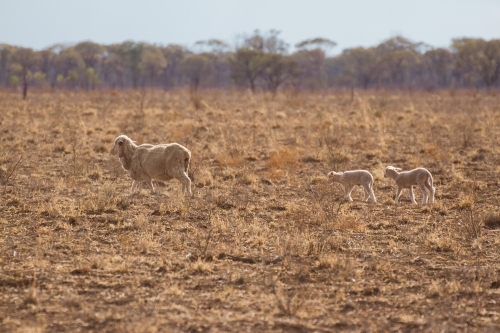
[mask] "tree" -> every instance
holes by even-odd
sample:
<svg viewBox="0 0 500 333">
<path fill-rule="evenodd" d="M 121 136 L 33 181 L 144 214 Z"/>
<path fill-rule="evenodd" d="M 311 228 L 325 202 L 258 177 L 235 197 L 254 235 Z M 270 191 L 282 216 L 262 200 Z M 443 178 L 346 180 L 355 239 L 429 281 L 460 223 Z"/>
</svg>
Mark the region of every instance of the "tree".
<svg viewBox="0 0 500 333">
<path fill-rule="evenodd" d="M 228 58 L 228 53 L 229 45 L 226 43 L 218 39 L 210 39 L 206 41 L 197 41 L 194 46 L 201 51 L 206 55 L 214 70 L 213 72 L 214 76 L 213 80 L 211 81 L 212 85 L 218 87 L 222 87 L 226 86 L 229 82 L 230 78 L 230 68 Z"/>
<path fill-rule="evenodd" d="M 1 82 L 5 85 L 6 85 L 10 84 L 8 76 L 8 70 L 11 64 L 12 56 L 16 48 L 12 46 L 7 44 L 0 44 L 0 82 Z"/>
<path fill-rule="evenodd" d="M 427 51 L 423 54 L 423 58 L 425 63 L 427 75 L 429 80 L 430 87 L 446 87 L 450 84 L 453 72 L 454 54 L 448 50 L 443 48 L 438 48 L 436 49 L 432 49 Z"/>
<path fill-rule="evenodd" d="M 326 54 L 331 48 L 336 46 L 336 42 L 326 38 L 318 37 L 315 38 L 307 39 L 294 45 L 298 50 L 293 55 L 293 57 L 297 63 L 300 70 L 300 80 L 307 88 L 313 90 L 326 84 L 325 67 Z"/>
<path fill-rule="evenodd" d="M 158 48 L 154 47 L 148 47 L 148 49 L 143 53 L 140 61 L 139 66 L 141 70 L 146 76 L 150 78 L 150 84 L 155 87 L 156 81 L 156 77 L 161 74 L 166 67 L 168 63 L 163 54 Z"/>
<path fill-rule="evenodd" d="M 196 93 L 198 89 L 201 82 L 203 76 L 207 74 L 210 70 L 209 64 L 208 60 L 206 56 L 202 54 L 193 54 L 183 59 L 180 64 L 181 69 L 184 74 L 189 78 L 191 91 L 192 93 Z"/>
<path fill-rule="evenodd" d="M 292 58 L 296 61 L 298 67 L 299 73 L 299 79 L 302 83 L 307 89 L 314 90 L 325 85 L 326 81 L 325 72 L 324 68 L 326 56 L 324 50 L 317 48 L 311 50 L 307 49 L 303 49 L 296 52 L 292 54 Z"/>
<path fill-rule="evenodd" d="M 124 65 L 122 59 L 118 54 L 114 53 L 110 50 L 109 50 L 106 57 L 104 59 L 102 65 L 102 73 L 105 81 L 109 83 L 114 89 L 119 81 L 123 84 L 123 79 Z"/>
<path fill-rule="evenodd" d="M 38 52 L 39 56 L 39 67 L 41 72 L 45 74 L 45 78 L 49 83 L 52 89 L 55 87 L 56 81 L 56 61 L 57 55 L 52 48 L 47 48 L 43 50 Z"/>
<path fill-rule="evenodd" d="M 127 41 L 121 44 L 120 44 L 116 51 L 122 59 L 123 64 L 130 69 L 132 77 L 132 83 L 134 88 L 137 88 L 138 86 L 140 74 L 140 64 L 142 57 L 142 53 L 147 49 L 147 44 L 140 42 Z"/>
<path fill-rule="evenodd" d="M 75 87 L 80 75 L 85 68 L 85 64 L 80 54 L 73 48 L 69 48 L 62 51 L 57 57 L 56 62 L 58 77 L 58 82 L 62 83 L 62 81 L 69 81 Z"/>
<path fill-rule="evenodd" d="M 249 36 L 243 36 L 241 46 L 237 47 L 235 53 L 230 56 L 229 60 L 231 71 L 231 76 L 235 82 L 247 81 L 252 92 L 256 92 L 256 82 L 263 75 L 265 79 L 264 71 L 268 70 L 268 66 L 273 63 L 277 64 L 281 61 L 275 62 L 281 57 L 268 57 L 268 55 L 281 55 L 286 54 L 289 45 L 279 37 L 280 32 L 276 30 L 272 30 L 262 35 L 259 30 L 255 30 L 253 35 Z M 268 74 L 273 72 L 273 70 L 269 70 Z M 279 69 L 275 68 L 275 71 Z M 269 77 L 267 79 L 269 83 Z"/>
<path fill-rule="evenodd" d="M 344 50 L 340 57 L 343 61 L 343 75 L 351 80 L 352 84 L 366 89 L 377 79 L 378 65 L 378 58 L 374 48 L 367 48 L 359 47 L 357 48 Z"/>
<path fill-rule="evenodd" d="M 92 68 L 96 69 L 97 68 L 102 57 L 104 51 L 104 47 L 99 44 L 89 41 L 84 41 L 74 46 L 74 48 L 81 56 L 85 64 L 85 68 Z"/>
<path fill-rule="evenodd" d="M 294 59 L 289 56 L 284 55 L 280 54 L 268 54 L 266 57 L 266 68 L 263 73 L 269 90 L 272 92 L 273 96 L 275 96 L 280 85 L 284 83 L 290 78 L 298 73 L 297 63 Z"/>
<path fill-rule="evenodd" d="M 325 52 L 331 48 L 335 47 L 337 44 L 336 42 L 329 39 L 320 37 L 316 37 L 316 38 L 307 39 L 296 44 L 295 47 L 299 49 L 311 50 L 318 49 L 323 49 Z"/>
<path fill-rule="evenodd" d="M 170 88 L 181 84 L 182 78 L 182 72 L 180 68 L 180 64 L 183 59 L 187 56 L 191 54 L 187 49 L 179 45 L 173 44 L 165 47 L 159 48 L 167 61 L 168 65 L 163 72 L 162 79 L 163 84 L 166 88 Z"/>
<path fill-rule="evenodd" d="M 235 82 L 247 81 L 250 86 L 251 91 L 255 93 L 256 89 L 256 81 L 266 69 L 268 64 L 264 52 L 260 50 L 247 47 L 243 47 L 236 50 L 236 51 L 229 59 L 231 71 L 231 76 Z"/>
<path fill-rule="evenodd" d="M 23 88 L 22 93 L 23 99 L 26 99 L 27 95 L 29 80 L 29 75 L 31 74 L 31 70 L 35 65 L 37 61 L 37 54 L 30 48 L 18 48 L 13 55 L 13 62 L 18 64 L 21 68 L 21 73 Z"/>
<path fill-rule="evenodd" d="M 385 41 L 376 47 L 376 51 L 380 59 L 379 63 L 380 67 L 381 75 L 380 79 L 384 80 L 387 84 L 396 87 L 401 87 L 407 82 L 409 82 L 412 75 L 418 72 L 417 68 L 421 61 L 421 57 L 420 50 L 421 50 L 427 47 L 425 43 L 415 43 L 401 36 L 396 36 Z"/>
</svg>

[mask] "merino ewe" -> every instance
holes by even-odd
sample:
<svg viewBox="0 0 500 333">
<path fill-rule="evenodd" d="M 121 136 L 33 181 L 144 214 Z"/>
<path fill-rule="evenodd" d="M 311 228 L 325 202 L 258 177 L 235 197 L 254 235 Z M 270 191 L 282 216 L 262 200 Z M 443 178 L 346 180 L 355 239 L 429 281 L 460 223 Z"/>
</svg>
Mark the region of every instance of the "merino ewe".
<svg viewBox="0 0 500 333">
<path fill-rule="evenodd" d="M 146 182 L 152 193 L 156 193 L 152 183 L 152 179 L 167 181 L 176 178 L 182 183 L 182 189 L 184 193 L 192 194 L 191 189 L 191 181 L 188 175 L 188 169 L 191 157 L 191 153 L 188 149 L 177 143 L 153 145 L 149 144 L 136 145 L 127 135 L 120 135 L 115 139 L 115 143 L 110 152 L 113 156 L 117 154 L 124 170 L 128 171 L 129 176 L 133 179 L 131 194 L 135 191 L 137 187 L 142 181 Z"/>
<path fill-rule="evenodd" d="M 367 202 L 370 198 L 372 202 L 376 203 L 376 199 L 373 190 L 373 185 L 374 181 L 373 177 L 369 171 L 363 170 L 351 170 L 353 171 L 337 172 L 331 171 L 328 175 L 334 182 L 342 184 L 344 187 L 345 192 L 345 196 L 349 201 L 353 201 L 351 197 L 351 193 L 355 185 L 359 185 L 363 187 L 365 195 L 363 200 Z"/>
<path fill-rule="evenodd" d="M 400 168 L 396 168 L 392 166 L 387 166 L 385 169 L 384 178 L 392 178 L 396 183 L 397 187 L 395 201 L 397 204 L 401 193 L 404 188 L 408 188 L 410 192 L 410 198 L 413 204 L 418 204 L 415 200 L 412 185 L 418 185 L 423 194 L 422 204 L 433 203 L 434 201 L 435 188 L 433 186 L 433 179 L 431 174 L 426 168 L 418 168 L 408 171 L 404 171 Z M 429 198 L 429 193 L 430 195 L 430 201 Z"/>
</svg>

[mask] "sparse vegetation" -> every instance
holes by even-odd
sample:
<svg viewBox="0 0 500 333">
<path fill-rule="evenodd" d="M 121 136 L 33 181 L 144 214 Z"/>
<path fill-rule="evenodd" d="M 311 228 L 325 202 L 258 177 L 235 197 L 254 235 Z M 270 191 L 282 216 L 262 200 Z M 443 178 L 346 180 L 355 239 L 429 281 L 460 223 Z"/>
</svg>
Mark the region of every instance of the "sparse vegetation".
<svg viewBox="0 0 500 333">
<path fill-rule="evenodd" d="M 498 186 L 500 158 L 498 116 L 500 95 L 493 91 L 357 91 L 354 99 L 349 91 L 291 94 L 249 94 L 236 91 L 203 91 L 203 108 L 193 103 L 190 91 L 146 91 L 65 91 L 54 93 L 31 91 L 24 101 L 19 93 L 0 91 L 0 331 L 5 332 L 128 332 L 246 332 L 474 331 L 490 332 L 500 330 L 500 313 L 498 309 L 500 240 L 499 236 Z M 117 159 L 109 155 L 115 136 L 127 133 L 139 143 L 177 142 L 192 150 L 193 197 L 183 197 L 179 182 L 154 182 L 158 193 L 152 197 L 145 186 L 129 197 L 130 181 Z M 424 207 L 411 205 L 406 196 L 395 206 L 393 180 L 383 178 L 385 165 L 397 165 L 406 170 L 422 165 L 433 173 L 437 202 Z M 362 203 L 363 189 L 354 189 L 351 202 L 342 199 L 342 187 L 332 184 L 325 175 L 331 170 L 347 170 L 360 167 L 372 172 L 378 203 Z M 465 134 L 463 125 L 468 123 L 474 113 L 473 129 Z M 136 126 L 138 110 L 142 126 Z"/>
</svg>

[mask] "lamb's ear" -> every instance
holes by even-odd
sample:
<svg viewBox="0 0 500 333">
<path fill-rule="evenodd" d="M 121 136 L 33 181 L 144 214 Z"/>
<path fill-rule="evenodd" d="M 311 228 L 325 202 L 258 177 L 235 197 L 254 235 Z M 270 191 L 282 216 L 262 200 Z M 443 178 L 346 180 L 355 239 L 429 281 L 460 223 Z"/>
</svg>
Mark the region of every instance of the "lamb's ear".
<svg viewBox="0 0 500 333">
<path fill-rule="evenodd" d="M 401 168 L 394 168 L 394 170 L 399 171 L 397 172 L 404 170 Z"/>
</svg>

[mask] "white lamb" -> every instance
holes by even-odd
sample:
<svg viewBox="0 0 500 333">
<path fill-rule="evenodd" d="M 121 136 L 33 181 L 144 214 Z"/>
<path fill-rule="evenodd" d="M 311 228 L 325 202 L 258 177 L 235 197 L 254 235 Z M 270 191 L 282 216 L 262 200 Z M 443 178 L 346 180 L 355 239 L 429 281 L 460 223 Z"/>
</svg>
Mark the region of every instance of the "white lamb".
<svg viewBox="0 0 500 333">
<path fill-rule="evenodd" d="M 431 174 L 426 168 L 418 168 L 408 171 L 404 171 L 400 168 L 396 168 L 392 166 L 387 166 L 385 169 L 384 178 L 392 178 L 396 183 L 397 187 L 395 201 L 397 204 L 401 193 L 404 188 L 408 188 L 410 192 L 410 198 L 413 204 L 418 204 L 415 200 L 412 185 L 418 185 L 423 194 L 422 204 L 433 203 L 434 201 L 435 188 L 433 186 L 433 179 Z"/>
<path fill-rule="evenodd" d="M 188 175 L 188 169 L 191 157 L 191 153 L 188 149 L 177 143 L 153 145 L 149 144 L 136 145 L 130 138 L 125 135 L 121 135 L 116 138 L 113 147 L 110 152 L 113 156 L 117 154 L 124 170 L 128 171 L 128 173 L 133 180 L 131 191 L 132 194 L 141 182 L 145 180 L 152 193 L 156 193 L 152 183 L 152 179 L 167 181 L 176 178 L 182 183 L 182 192 L 192 194 L 191 189 L 191 181 Z"/>
<path fill-rule="evenodd" d="M 353 171 L 337 172 L 331 171 L 328 175 L 334 182 L 342 184 L 344 187 L 345 192 L 345 196 L 349 201 L 353 201 L 351 197 L 351 193 L 355 185 L 359 185 L 363 187 L 364 191 L 364 201 L 368 201 L 369 198 L 371 201 L 376 203 L 376 199 L 373 190 L 373 185 L 374 181 L 373 177 L 369 171 L 363 170 L 351 170 Z"/>
</svg>

